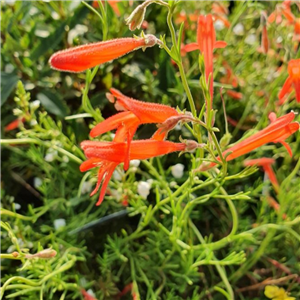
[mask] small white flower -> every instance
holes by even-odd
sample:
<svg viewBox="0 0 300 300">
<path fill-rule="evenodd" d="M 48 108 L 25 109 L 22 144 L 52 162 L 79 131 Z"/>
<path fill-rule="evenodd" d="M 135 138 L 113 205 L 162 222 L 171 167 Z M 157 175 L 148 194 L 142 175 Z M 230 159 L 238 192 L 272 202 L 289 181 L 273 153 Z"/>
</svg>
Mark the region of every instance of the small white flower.
<svg viewBox="0 0 300 300">
<path fill-rule="evenodd" d="M 153 179 L 149 179 L 148 178 L 147 183 L 150 184 L 150 188 L 151 187 L 153 183 Z"/>
<path fill-rule="evenodd" d="M 87 292 L 89 294 L 93 297 L 97 297 L 96 296 L 92 289 L 88 289 Z"/>
<path fill-rule="evenodd" d="M 36 120 L 35 121 L 34 119 L 30 121 L 30 126 L 32 126 L 32 127 L 38 124 Z"/>
<path fill-rule="evenodd" d="M 38 13 L 39 11 L 36 7 L 32 6 L 34 7 L 31 7 L 29 11 L 29 15 L 32 16 Z"/>
<path fill-rule="evenodd" d="M 184 166 L 184 165 L 179 163 L 171 167 L 171 172 L 173 176 L 173 177 L 177 178 L 181 178 L 183 176 Z"/>
<path fill-rule="evenodd" d="M 140 181 L 138 184 L 137 190 L 139 195 L 143 197 L 145 199 L 146 199 L 150 192 L 151 184 L 148 184 L 150 183 L 144 181 Z"/>
<path fill-rule="evenodd" d="M 5 68 L 5 73 L 10 73 L 14 71 L 14 66 L 11 64 L 6 64 L 4 70 Z"/>
<path fill-rule="evenodd" d="M 50 35 L 50 31 L 49 30 L 41 29 L 36 29 L 34 32 L 34 33 L 37 37 L 46 38 Z"/>
<path fill-rule="evenodd" d="M 15 108 L 14 110 L 13 108 L 13 115 L 17 116 L 21 116 L 23 113 L 19 108 Z"/>
<path fill-rule="evenodd" d="M 42 179 L 38 177 L 34 177 L 33 182 L 33 184 L 35 188 L 39 188 L 42 184 Z"/>
<path fill-rule="evenodd" d="M 51 17 L 55 20 L 59 20 L 60 18 L 59 14 L 57 12 L 53 11 L 51 13 Z"/>
<path fill-rule="evenodd" d="M 55 155 L 53 153 L 49 153 L 47 154 L 46 154 L 45 158 L 44 156 L 45 161 L 50 162 L 54 161 Z"/>
<path fill-rule="evenodd" d="M 14 206 L 15 210 L 19 210 L 21 207 L 22 206 L 18 203 L 14 203 Z"/>
<path fill-rule="evenodd" d="M 54 161 L 56 156 L 57 156 L 58 152 L 52 148 L 49 148 L 47 151 L 47 153 L 45 157 L 44 156 L 45 161 L 50 162 Z"/>
<path fill-rule="evenodd" d="M 280 35 L 276 40 L 276 43 L 282 43 L 283 39 Z"/>
<path fill-rule="evenodd" d="M 256 37 L 255 34 L 250 34 L 246 37 L 245 42 L 246 44 L 250 45 L 254 45 L 256 41 Z"/>
<path fill-rule="evenodd" d="M 119 170 L 115 170 L 112 175 L 113 178 L 117 181 L 121 181 L 123 176 L 123 171 L 122 174 Z"/>
<path fill-rule="evenodd" d="M 14 245 L 12 245 L 7 248 L 7 253 L 11 253 L 16 249 Z"/>
<path fill-rule="evenodd" d="M 13 4 L 17 1 L 15 0 L 5 0 L 4 2 L 10 5 L 15 5 Z"/>
<path fill-rule="evenodd" d="M 92 191 L 92 187 L 93 187 L 92 183 L 88 181 L 84 181 L 86 182 L 83 182 L 81 190 L 81 194 L 91 193 L 90 192 Z"/>
<path fill-rule="evenodd" d="M 86 278 L 82 277 L 79 279 L 80 286 L 85 287 L 86 286 L 88 282 L 87 282 Z"/>
<path fill-rule="evenodd" d="M 40 101 L 39 100 L 35 100 L 31 102 L 30 101 L 30 105 L 29 103 L 31 109 L 35 109 L 39 108 L 40 105 Z"/>
<path fill-rule="evenodd" d="M 171 181 L 169 185 L 170 185 L 171 188 L 173 188 L 177 186 L 177 182 L 175 181 Z"/>
<path fill-rule="evenodd" d="M 214 26 L 216 31 L 220 31 L 224 29 L 225 26 L 223 21 L 221 20 L 216 20 L 216 23 L 215 21 Z"/>
<path fill-rule="evenodd" d="M 74 28 L 69 31 L 68 36 L 68 42 L 69 44 L 73 44 L 74 37 L 75 38 L 79 36 L 81 36 L 88 31 L 88 27 L 84 25 L 77 24 Z"/>
<path fill-rule="evenodd" d="M 64 219 L 57 219 L 53 221 L 55 230 L 57 230 L 62 227 L 66 226 L 66 220 Z"/>
<path fill-rule="evenodd" d="M 120 200 L 122 196 L 122 193 L 119 191 L 115 189 L 111 189 L 113 190 L 110 190 L 111 194 L 116 200 Z"/>
<path fill-rule="evenodd" d="M 238 23 L 233 29 L 233 33 L 236 35 L 243 35 L 244 33 L 244 26 L 240 23 Z"/>
<path fill-rule="evenodd" d="M 63 162 L 68 163 L 69 161 L 69 157 L 65 155 L 62 157 Z"/>
<path fill-rule="evenodd" d="M 130 166 L 135 167 L 137 167 L 135 168 L 139 167 L 140 163 L 140 160 L 134 159 L 136 160 L 131 160 L 130 162 Z"/>
</svg>

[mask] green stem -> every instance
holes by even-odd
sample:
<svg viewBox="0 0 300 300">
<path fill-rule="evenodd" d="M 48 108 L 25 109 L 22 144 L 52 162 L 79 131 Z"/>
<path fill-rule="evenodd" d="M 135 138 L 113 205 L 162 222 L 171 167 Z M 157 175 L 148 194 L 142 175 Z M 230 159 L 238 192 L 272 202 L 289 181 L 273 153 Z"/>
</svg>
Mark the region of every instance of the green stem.
<svg viewBox="0 0 300 300">
<path fill-rule="evenodd" d="M 33 223 L 34 219 L 33 217 L 24 216 L 15 212 L 14 212 L 1 208 L 0 213 L 2 215 L 6 215 L 17 218 L 18 219 L 20 219 L 26 221 L 32 221 Z"/>
<path fill-rule="evenodd" d="M 270 245 L 269 244 L 275 235 L 276 234 L 276 230 L 273 229 L 269 231 L 258 249 L 253 255 L 250 259 L 247 260 L 245 264 L 240 267 L 237 271 L 230 276 L 230 281 L 231 279 L 233 283 L 237 282 L 248 270 L 258 261 L 265 252 L 266 248 Z"/>
<path fill-rule="evenodd" d="M 216 268 L 225 286 L 230 297 L 229 299 L 234 300 L 234 294 L 231 286 L 228 280 L 225 269 L 219 264 L 222 263 L 217 261 L 217 260 L 215 261 L 213 261 L 216 266 Z M 207 245 L 203 237 L 191 220 L 189 220 L 189 223 L 192 228 L 193 228 L 195 233 L 196 233 L 197 237 L 203 246 Z M 212 254 L 212 257 L 215 258 L 214 254 Z"/>
</svg>

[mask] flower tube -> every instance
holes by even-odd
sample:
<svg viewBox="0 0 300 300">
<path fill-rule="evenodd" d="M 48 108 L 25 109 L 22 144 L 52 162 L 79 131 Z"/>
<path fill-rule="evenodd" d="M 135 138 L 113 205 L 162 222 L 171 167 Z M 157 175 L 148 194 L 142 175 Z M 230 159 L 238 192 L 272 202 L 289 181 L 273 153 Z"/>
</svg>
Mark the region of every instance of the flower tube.
<svg viewBox="0 0 300 300">
<path fill-rule="evenodd" d="M 295 112 L 291 112 L 275 120 L 273 113 L 270 114 L 272 120 L 271 124 L 264 129 L 247 138 L 242 141 L 237 143 L 222 153 L 222 155 L 226 157 L 226 162 L 248 153 L 254 150 L 259 147 L 271 142 L 276 143 L 280 142 L 286 147 L 290 155 L 293 155 L 289 146 L 285 141 L 288 137 L 294 133 L 299 130 L 300 126 L 298 122 L 292 122 L 295 116 Z M 204 171 L 214 167 L 217 163 L 211 163 L 208 165 L 203 164 L 198 170 L 200 171 Z M 221 158 L 217 156 L 217 160 L 221 161 Z"/>
<path fill-rule="evenodd" d="M 80 169 L 83 172 L 91 169 L 95 167 L 99 167 L 97 184 L 94 190 L 92 191 L 91 196 L 95 194 L 99 189 L 102 183 L 99 199 L 96 205 L 100 205 L 102 202 L 110 179 L 116 167 L 123 162 L 128 153 L 127 152 L 128 148 L 126 142 L 107 142 L 85 141 L 81 143 L 81 147 L 84 151 L 85 155 L 89 159 L 81 164 Z M 166 154 L 177 151 L 191 151 L 201 146 L 194 141 L 187 141 L 184 143 L 174 143 L 166 141 L 146 140 L 140 140 L 138 141 L 133 141 L 131 146 L 129 155 L 131 160 L 136 159 L 145 159 Z"/>
<path fill-rule="evenodd" d="M 211 14 L 204 16 L 200 15 L 198 19 L 197 36 L 197 41 L 198 47 L 196 47 L 196 43 L 189 44 L 184 47 L 186 52 L 192 51 L 196 49 L 200 50 L 204 58 L 205 70 L 205 77 L 207 84 L 210 74 L 211 76 L 209 87 L 211 101 L 212 103 L 213 95 L 213 50 L 216 48 L 223 48 L 227 46 L 226 42 L 222 41 L 216 41 L 216 37 L 213 22 L 213 16 Z"/>
<path fill-rule="evenodd" d="M 157 38 L 153 35 L 146 35 L 145 37 L 131 38 L 121 38 L 83 45 L 60 51 L 53 54 L 50 58 L 49 63 L 52 68 L 60 71 L 75 72 L 82 72 L 88 69 L 120 57 L 130 52 L 142 48 L 151 47 L 157 44 Z"/>
<path fill-rule="evenodd" d="M 154 103 L 145 102 L 128 97 L 124 95 L 119 91 L 114 88 L 110 89 L 111 94 L 107 93 L 107 97 L 110 102 L 114 103 L 117 110 L 123 111 L 109 118 L 98 124 L 91 130 L 90 135 L 91 137 L 95 137 L 108 131 L 117 129 L 117 133 L 116 133 L 118 140 L 114 139 L 114 141 L 123 142 L 127 141 L 127 152 L 128 154 L 124 162 L 124 169 L 127 170 L 129 166 L 129 153 L 132 139 L 139 125 L 153 123 L 159 123 L 159 130 L 153 135 L 152 139 L 161 141 L 165 139 L 169 131 L 173 129 L 179 122 L 193 121 L 194 120 L 190 113 L 180 113 L 170 106 Z"/>
</svg>

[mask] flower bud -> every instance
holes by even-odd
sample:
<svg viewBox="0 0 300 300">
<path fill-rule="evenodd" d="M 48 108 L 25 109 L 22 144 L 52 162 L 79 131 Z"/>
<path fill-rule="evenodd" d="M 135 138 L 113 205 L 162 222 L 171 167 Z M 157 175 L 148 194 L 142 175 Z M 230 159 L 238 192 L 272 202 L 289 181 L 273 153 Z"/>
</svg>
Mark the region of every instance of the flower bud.
<svg viewBox="0 0 300 300">
<path fill-rule="evenodd" d="M 177 178 L 181 178 L 183 176 L 184 172 L 184 165 L 180 163 L 177 164 L 171 167 L 171 172 L 173 176 L 173 177 Z"/>
<path fill-rule="evenodd" d="M 138 5 L 126 20 L 126 25 L 129 25 L 129 29 L 132 31 L 134 31 L 136 29 L 140 29 L 141 26 L 144 20 L 145 13 L 146 11 L 147 5 L 151 4 L 146 2 L 148 2 L 147 0 L 145 3 Z"/>
<path fill-rule="evenodd" d="M 35 258 L 39 258 L 48 259 L 56 256 L 57 252 L 54 249 L 48 248 L 46 249 L 45 249 L 37 253 L 33 254 L 26 254 L 25 257 L 26 258 L 30 259 Z"/>
</svg>

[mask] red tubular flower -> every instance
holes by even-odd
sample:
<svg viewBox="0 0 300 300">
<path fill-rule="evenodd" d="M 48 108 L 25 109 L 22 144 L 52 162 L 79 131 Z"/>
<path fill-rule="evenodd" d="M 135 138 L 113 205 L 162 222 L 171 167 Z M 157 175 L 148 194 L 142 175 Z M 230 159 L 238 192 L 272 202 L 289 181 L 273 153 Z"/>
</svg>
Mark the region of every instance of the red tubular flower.
<svg viewBox="0 0 300 300">
<path fill-rule="evenodd" d="M 248 138 L 236 144 L 223 152 L 223 156 L 226 156 L 226 161 L 229 161 L 252 151 L 259 147 L 271 142 L 276 143 L 280 142 L 286 147 L 290 155 L 292 156 L 292 152 L 288 144 L 284 140 L 294 133 L 299 130 L 300 126 L 298 122 L 292 122 L 295 116 L 294 112 L 290 112 L 290 113 L 278 118 L 274 121 L 273 114 L 272 115 L 273 122 L 268 126 L 264 129 L 260 131 Z M 207 165 L 200 166 L 199 170 L 202 171 L 208 170 L 216 165 L 216 163 L 211 163 Z M 216 158 L 220 161 L 220 157 Z"/>
<path fill-rule="evenodd" d="M 290 60 L 288 64 L 288 70 L 289 76 L 286 80 L 278 96 L 280 100 L 280 104 L 284 103 L 284 99 L 285 95 L 289 93 L 291 87 L 294 86 L 294 87 L 296 94 L 296 99 L 300 104 L 300 59 L 293 59 L 295 60 Z"/>
<path fill-rule="evenodd" d="M 212 13 L 215 19 L 218 20 L 222 21 L 225 27 L 229 28 L 230 27 L 230 23 L 227 18 L 227 16 L 229 12 L 226 6 L 225 6 L 220 2 L 214 2 L 212 5 Z"/>
<path fill-rule="evenodd" d="M 111 117 L 100 123 L 93 128 L 90 133 L 91 138 L 112 130 L 117 129 L 116 135 L 114 139 L 115 142 L 123 142 L 127 141 L 128 154 L 124 163 L 124 169 L 127 170 L 129 166 L 129 151 L 132 139 L 137 129 L 140 124 L 155 123 L 161 123 L 160 128 L 152 138 L 156 140 L 164 140 L 168 132 L 175 127 L 178 122 L 182 121 L 191 121 L 193 120 L 192 116 L 187 113 L 183 114 L 178 113 L 174 108 L 165 105 L 153 103 L 148 103 L 130 98 L 124 95 L 119 91 L 112 88 L 110 90 L 112 94 L 107 94 L 107 98 L 113 103 L 115 103 L 116 110 L 125 110 L 125 111 Z"/>
<path fill-rule="evenodd" d="M 271 207 L 274 208 L 275 211 L 278 212 L 280 211 L 280 205 L 273 197 L 269 196 L 268 195 L 267 200 L 268 202 Z M 288 216 L 284 213 L 282 216 L 283 219 L 286 219 L 287 217 Z"/>
<path fill-rule="evenodd" d="M 277 193 L 278 193 L 279 189 L 279 184 L 277 180 L 276 176 L 272 168 L 272 164 L 274 164 L 275 160 L 275 159 L 263 157 L 262 158 L 249 160 L 245 161 L 244 164 L 246 166 L 252 166 L 256 165 L 258 166 L 262 166 L 269 179 Z"/>
<path fill-rule="evenodd" d="M 52 68 L 62 71 L 73 72 L 80 72 L 120 57 L 130 52 L 140 48 L 153 47 L 157 42 L 157 38 L 153 35 L 146 35 L 145 37 L 135 38 L 122 38 L 106 41 L 88 44 L 56 52 L 50 58 L 49 62 Z"/>
<path fill-rule="evenodd" d="M 260 131 L 252 136 L 238 143 L 232 147 L 223 152 L 223 156 L 230 152 L 232 152 L 226 157 L 226 161 L 229 161 L 233 159 L 243 155 L 265 144 L 272 142 L 282 142 L 292 134 L 299 130 L 299 123 L 295 122 L 291 123 L 295 116 L 294 112 L 290 112 L 290 113 L 279 118 L 264 129 Z"/>
<path fill-rule="evenodd" d="M 117 165 L 124 161 L 128 154 L 128 148 L 126 142 L 109 142 L 85 141 L 80 145 L 88 159 L 88 160 L 81 164 L 80 169 L 83 172 L 95 167 L 99 167 L 97 184 L 90 196 L 94 195 L 99 189 L 102 181 L 103 181 L 99 199 L 96 205 L 100 205 L 103 200 L 108 183 Z M 200 146 L 195 141 L 188 141 L 184 143 L 174 143 L 166 141 L 146 140 L 140 140 L 131 142 L 130 152 L 129 155 L 131 160 L 136 159 L 145 159 L 162 155 L 177 151 L 191 151 Z"/>
<path fill-rule="evenodd" d="M 196 47 L 196 43 L 192 43 L 185 46 L 184 48 L 187 53 L 194 50 L 199 49 L 203 55 L 204 59 L 205 67 L 205 76 L 207 84 L 210 74 L 213 75 L 213 50 L 216 48 L 224 48 L 227 44 L 223 41 L 216 41 L 216 37 L 213 22 L 213 18 L 211 14 L 204 16 L 200 15 L 198 19 L 197 36 L 197 43 L 198 47 Z M 209 89 L 210 90 L 211 102 L 213 98 L 213 78 L 211 77 Z"/>
<path fill-rule="evenodd" d="M 180 114 L 173 108 L 165 105 L 154 103 L 149 103 L 130 98 L 124 95 L 119 91 L 113 88 L 110 89 L 111 95 L 108 96 L 109 101 L 115 104 L 116 109 L 119 110 L 129 111 L 133 113 L 143 124 L 148 123 L 161 123 L 169 118 L 174 116 L 178 116 Z"/>
<path fill-rule="evenodd" d="M 117 16 L 120 16 L 121 15 L 118 7 L 117 3 L 121 1 L 119 0 L 109 0 L 107 1 L 109 5 L 110 5 Z M 98 1 L 96 0 L 94 0 L 92 4 L 92 5 L 94 8 L 98 8 L 99 6 Z M 102 0 L 102 4 L 104 1 Z"/>
<path fill-rule="evenodd" d="M 19 118 L 13 121 L 4 127 L 4 131 L 10 131 L 15 129 L 19 127 L 20 123 L 24 123 L 25 122 L 25 118 L 23 116 L 20 120 Z"/>
<path fill-rule="evenodd" d="M 130 151 L 130 160 L 137 159 L 141 160 L 150 158 L 166 154 L 177 151 L 182 151 L 187 150 L 187 145 L 184 143 L 175 143 L 167 141 L 158 141 L 148 139 L 150 140 L 140 140 L 132 141 Z M 83 150 L 87 158 L 99 158 L 110 161 L 115 162 L 121 163 L 125 160 L 127 152 L 127 143 L 123 142 L 118 143 L 114 142 L 87 141 L 86 141 L 81 143 L 81 147 Z M 197 148 L 195 146 L 193 149 Z"/>
<path fill-rule="evenodd" d="M 213 23 L 213 18 L 210 14 L 206 16 L 200 15 L 198 19 L 197 38 L 198 46 L 200 50 L 204 57 L 205 69 L 205 77 L 208 84 L 209 75 L 213 76 L 213 48 L 224 48 L 227 44 L 223 41 L 216 41 L 215 31 Z M 211 100 L 212 102 L 213 96 L 213 77 L 211 77 L 209 89 L 210 90 Z"/>
<path fill-rule="evenodd" d="M 239 92 L 232 90 L 227 90 L 226 93 L 231 97 L 237 100 L 241 100 L 243 98 L 243 94 Z"/>
<path fill-rule="evenodd" d="M 294 23 L 295 17 L 292 12 L 290 6 L 291 6 L 291 2 L 290 0 L 286 0 L 281 4 L 276 5 L 275 11 L 268 17 L 268 22 L 271 23 L 275 21 L 278 24 L 282 22 L 282 14 L 286 18 L 289 24 L 290 24 Z"/>
<path fill-rule="evenodd" d="M 263 25 L 261 39 L 261 48 L 260 46 L 261 51 L 265 54 L 267 54 L 269 49 L 269 41 L 268 36 L 267 29 L 266 25 Z"/>
<path fill-rule="evenodd" d="M 300 18 L 297 18 L 295 21 L 294 28 L 294 32 L 293 41 L 297 41 L 300 42 Z"/>
</svg>

